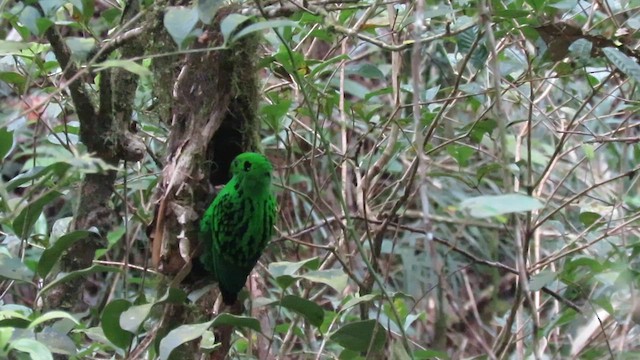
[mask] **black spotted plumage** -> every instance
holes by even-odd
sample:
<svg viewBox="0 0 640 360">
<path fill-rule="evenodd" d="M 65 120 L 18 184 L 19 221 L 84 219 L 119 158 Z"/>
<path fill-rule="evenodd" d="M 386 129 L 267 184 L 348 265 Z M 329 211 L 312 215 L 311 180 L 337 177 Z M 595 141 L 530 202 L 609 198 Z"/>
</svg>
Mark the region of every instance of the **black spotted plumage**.
<svg viewBox="0 0 640 360">
<path fill-rule="evenodd" d="M 215 273 L 225 303 L 233 305 L 248 276 L 257 262 L 273 234 L 276 211 L 276 204 L 271 188 L 271 178 L 272 166 L 265 156 L 255 153 L 242 153 L 231 164 L 232 178 L 214 200 L 201 220 L 200 229 L 204 241 L 211 241 L 211 246 L 201 259 L 207 269 Z"/>
</svg>

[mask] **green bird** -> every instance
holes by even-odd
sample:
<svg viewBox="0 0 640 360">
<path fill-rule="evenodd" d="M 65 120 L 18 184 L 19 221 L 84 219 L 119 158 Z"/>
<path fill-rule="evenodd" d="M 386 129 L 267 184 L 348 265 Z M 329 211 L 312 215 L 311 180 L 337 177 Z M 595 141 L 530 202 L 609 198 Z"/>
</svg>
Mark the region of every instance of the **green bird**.
<svg viewBox="0 0 640 360">
<path fill-rule="evenodd" d="M 235 303 L 238 295 L 273 234 L 276 214 L 276 202 L 271 188 L 272 164 L 263 154 L 247 152 L 239 155 L 233 160 L 230 167 L 231 179 L 224 187 L 209 206 L 200 222 L 200 235 L 205 247 L 201 260 L 206 269 L 216 275 L 224 303 L 230 305 Z"/>
</svg>

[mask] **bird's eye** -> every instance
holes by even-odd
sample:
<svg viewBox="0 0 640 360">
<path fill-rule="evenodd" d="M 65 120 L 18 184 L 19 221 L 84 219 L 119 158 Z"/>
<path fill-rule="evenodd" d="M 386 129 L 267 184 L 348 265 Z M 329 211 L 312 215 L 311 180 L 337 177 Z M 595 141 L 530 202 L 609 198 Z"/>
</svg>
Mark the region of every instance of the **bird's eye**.
<svg viewBox="0 0 640 360">
<path fill-rule="evenodd" d="M 265 172 L 264 175 L 265 177 L 269 178 L 271 176 L 270 172 Z"/>
<path fill-rule="evenodd" d="M 247 161 L 245 161 L 244 164 L 244 171 L 247 172 L 251 169 L 252 165 L 251 162 Z"/>
</svg>

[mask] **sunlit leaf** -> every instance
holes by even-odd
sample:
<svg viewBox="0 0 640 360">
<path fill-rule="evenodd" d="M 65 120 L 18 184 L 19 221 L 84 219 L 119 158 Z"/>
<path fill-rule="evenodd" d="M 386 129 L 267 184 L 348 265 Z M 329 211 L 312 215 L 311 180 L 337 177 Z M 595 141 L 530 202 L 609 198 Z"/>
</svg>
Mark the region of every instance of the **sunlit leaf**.
<svg viewBox="0 0 640 360">
<path fill-rule="evenodd" d="M 159 358 L 162 360 L 168 359 L 174 349 L 183 344 L 201 337 L 206 330 L 211 326 L 213 321 L 209 321 L 201 324 L 196 324 L 182 325 L 172 330 L 160 341 L 159 348 Z"/>
<path fill-rule="evenodd" d="M 94 66 L 98 67 L 98 71 L 108 68 L 121 68 L 139 76 L 147 76 L 151 75 L 150 70 L 143 66 L 132 60 L 124 59 L 115 59 L 113 60 L 107 60 L 97 64 Z"/>
<path fill-rule="evenodd" d="M 268 268 L 270 273 L 276 278 L 280 276 L 287 275 L 294 275 L 303 267 L 314 269 L 317 269 L 317 266 L 313 266 L 318 264 L 318 258 L 310 258 L 297 262 L 290 262 L 286 261 L 278 262 L 273 262 L 269 264 Z"/>
<path fill-rule="evenodd" d="M 152 303 L 145 304 L 132 306 L 123 312 L 120 316 L 120 320 L 119 324 L 121 328 L 133 334 L 137 334 L 140 327 L 149 315 L 152 307 L 156 304 Z"/>
<path fill-rule="evenodd" d="M 226 42 L 230 41 L 231 35 L 240 25 L 249 19 L 248 17 L 243 15 L 239 14 L 232 13 L 227 16 L 221 21 L 220 28 L 221 33 L 225 41 Z"/>
<path fill-rule="evenodd" d="M 31 360 L 53 360 L 53 356 L 49 349 L 45 345 L 38 341 L 33 339 L 26 338 L 17 339 L 17 340 L 9 342 L 9 348 L 12 349 L 29 354 Z"/>
<path fill-rule="evenodd" d="M 317 282 L 325 284 L 333 288 L 336 292 L 340 293 L 346 288 L 347 284 L 348 278 L 347 274 L 343 271 L 339 269 L 331 269 L 327 270 L 312 271 L 299 276 L 300 277 L 313 282 Z"/>
<path fill-rule="evenodd" d="M 21 54 L 22 50 L 27 49 L 32 45 L 31 43 L 14 41 L 0 40 L 0 55 L 16 55 Z"/>
<path fill-rule="evenodd" d="M 370 302 L 372 301 L 380 298 L 380 294 L 366 294 L 368 295 L 359 296 L 355 296 L 342 305 L 342 309 L 345 310 L 357 305 L 361 303 Z"/>
</svg>

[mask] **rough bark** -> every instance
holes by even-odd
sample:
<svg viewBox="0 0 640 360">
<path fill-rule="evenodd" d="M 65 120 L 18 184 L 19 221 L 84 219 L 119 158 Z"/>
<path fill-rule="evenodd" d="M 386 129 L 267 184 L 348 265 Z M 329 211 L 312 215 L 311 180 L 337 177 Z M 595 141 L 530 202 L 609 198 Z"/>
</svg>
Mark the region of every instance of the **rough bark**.
<svg viewBox="0 0 640 360">
<path fill-rule="evenodd" d="M 78 67 L 71 59 L 70 53 L 57 27 L 53 26 L 46 31 L 46 36 L 63 71 L 80 124 L 80 138 L 90 152 L 112 166 L 117 166 L 120 160 L 141 160 L 144 154 L 144 145 L 136 136 L 128 131 L 129 116 L 114 117 L 111 75 L 109 70 L 103 71 L 100 87 L 100 99 L 98 104 L 94 104 L 85 89 L 88 77 L 79 75 Z M 107 170 L 101 173 L 89 174 L 85 176 L 80 187 L 79 202 L 71 229 L 88 229 L 95 226 L 103 237 L 111 228 L 115 220 L 113 210 L 109 204 L 113 192 L 116 175 L 115 170 Z M 84 302 L 83 295 L 85 279 L 81 277 L 55 286 L 45 295 L 44 308 L 62 309 L 77 312 L 85 310 L 89 305 Z M 60 272 L 71 272 L 90 267 L 96 251 L 101 245 L 98 237 L 88 237 L 79 240 L 63 254 L 60 263 Z M 99 49 L 93 61 L 100 60 Z"/>
</svg>

